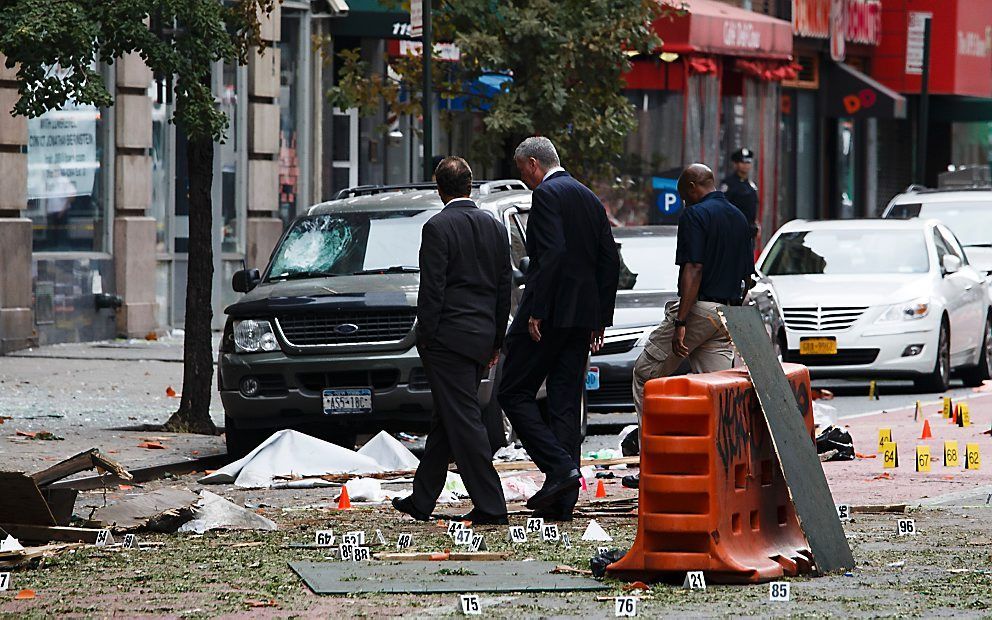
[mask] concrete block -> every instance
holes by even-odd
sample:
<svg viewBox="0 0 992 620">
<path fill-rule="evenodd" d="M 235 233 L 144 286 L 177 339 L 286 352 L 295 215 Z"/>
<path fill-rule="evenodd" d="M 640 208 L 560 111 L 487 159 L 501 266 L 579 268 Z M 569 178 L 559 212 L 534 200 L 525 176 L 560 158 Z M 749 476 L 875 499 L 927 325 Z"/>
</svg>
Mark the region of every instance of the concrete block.
<svg viewBox="0 0 992 620">
<path fill-rule="evenodd" d="M 30 308 L 1 308 L 0 313 L 0 355 L 26 348 L 36 345 L 37 339 L 34 330 L 33 313 Z"/>
<path fill-rule="evenodd" d="M 154 302 L 138 303 L 125 302 L 123 306 L 117 310 L 117 328 L 119 337 L 134 338 L 143 338 L 150 332 L 155 332 L 159 328 L 157 317 L 158 304 Z"/>
<path fill-rule="evenodd" d="M 266 97 L 274 98 L 279 96 L 280 84 L 280 51 L 278 47 L 269 47 L 258 53 L 249 53 L 248 73 L 249 83 L 249 96 Z"/>
<path fill-rule="evenodd" d="M 277 211 L 279 207 L 279 200 L 278 196 L 279 188 L 279 162 L 272 160 L 257 160 L 253 159 L 249 161 L 248 171 L 249 175 L 248 184 L 247 209 L 251 211 Z"/>
<path fill-rule="evenodd" d="M 280 219 L 272 218 L 248 218 L 246 223 L 247 233 L 247 242 L 246 263 L 249 268 L 257 268 L 262 271 L 268 263 L 271 253 L 278 242 L 283 232 L 283 224 Z"/>
<path fill-rule="evenodd" d="M 123 216 L 114 219 L 114 260 L 116 287 L 117 293 L 123 297 L 126 303 L 151 303 L 155 301 L 156 265 L 156 219 L 151 217 Z"/>
<path fill-rule="evenodd" d="M 152 147 L 151 99 L 145 94 L 120 94 L 116 97 L 115 108 L 115 136 L 117 146 L 121 148 L 133 148 L 146 149 Z"/>
<path fill-rule="evenodd" d="M 26 208 L 27 200 L 27 155 L 23 153 L 0 152 L 0 210 L 22 210 Z"/>
<path fill-rule="evenodd" d="M 152 191 L 152 161 L 150 156 L 142 155 L 119 155 L 116 158 L 115 199 L 115 208 L 133 210 L 138 209 L 145 210 L 150 206 Z"/>
<path fill-rule="evenodd" d="M 26 116 L 12 116 L 13 107 L 18 100 L 18 94 L 15 88 L 0 86 L 0 144 L 9 145 L 26 145 L 28 133 Z"/>
<path fill-rule="evenodd" d="M 28 308 L 32 306 L 32 221 L 27 218 L 0 218 L 0 270 L 0 308 Z"/>
<path fill-rule="evenodd" d="M 18 68 L 16 64 L 13 68 L 6 68 L 6 61 L 7 60 L 6 55 L 0 54 L 0 81 L 16 81 Z"/>
<path fill-rule="evenodd" d="M 257 13 L 260 24 L 260 38 L 265 41 L 278 42 L 281 38 L 281 6 L 278 2 L 274 4 L 272 12 L 267 15 L 258 8 Z"/>
<path fill-rule="evenodd" d="M 153 77 L 152 71 L 145 63 L 139 54 L 133 52 L 123 56 L 115 62 L 116 72 L 116 86 L 119 88 L 139 88 L 143 89 L 148 87 L 152 81 Z"/>
<path fill-rule="evenodd" d="M 251 103 L 249 107 L 249 121 L 248 125 L 249 149 L 252 154 L 260 154 L 277 155 L 279 151 L 280 108 L 278 104 L 258 103 Z"/>
</svg>

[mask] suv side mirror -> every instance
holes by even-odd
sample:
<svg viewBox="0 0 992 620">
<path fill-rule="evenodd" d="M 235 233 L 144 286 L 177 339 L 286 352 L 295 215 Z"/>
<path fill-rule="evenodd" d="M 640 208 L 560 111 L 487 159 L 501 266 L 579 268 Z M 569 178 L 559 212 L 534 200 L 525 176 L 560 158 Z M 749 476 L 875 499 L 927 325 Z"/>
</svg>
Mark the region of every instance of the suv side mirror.
<svg viewBox="0 0 992 620">
<path fill-rule="evenodd" d="M 520 260 L 517 268 L 513 269 L 512 274 L 512 278 L 514 286 L 519 286 L 525 284 L 526 280 L 526 275 L 529 268 L 530 260 L 528 256 L 524 256 Z"/>
<path fill-rule="evenodd" d="M 945 275 L 952 274 L 960 270 L 962 263 L 961 258 L 950 254 L 943 256 L 942 265 Z"/>
<path fill-rule="evenodd" d="M 232 277 L 232 287 L 234 291 L 241 293 L 246 293 L 250 291 L 258 285 L 261 279 L 260 273 L 258 269 L 243 269 L 234 273 Z"/>
</svg>

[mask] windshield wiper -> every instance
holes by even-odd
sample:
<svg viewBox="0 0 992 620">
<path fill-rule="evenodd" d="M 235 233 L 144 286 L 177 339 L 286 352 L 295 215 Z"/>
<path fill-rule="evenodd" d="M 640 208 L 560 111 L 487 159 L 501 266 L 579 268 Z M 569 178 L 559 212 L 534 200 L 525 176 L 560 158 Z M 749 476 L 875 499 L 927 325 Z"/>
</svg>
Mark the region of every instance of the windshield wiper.
<svg viewBox="0 0 992 620">
<path fill-rule="evenodd" d="M 963 244 L 963 247 L 973 247 L 992 248 L 992 243 L 977 243 L 973 244 Z"/>
<path fill-rule="evenodd" d="M 303 271 L 299 272 L 287 273 L 276 276 L 270 276 L 268 281 L 283 281 L 313 278 L 338 277 L 342 275 L 337 273 L 318 271 Z"/>
<path fill-rule="evenodd" d="M 419 267 L 397 265 L 384 268 L 369 269 L 353 272 L 353 275 L 368 275 L 379 274 L 402 273 L 419 273 L 420 271 Z"/>
</svg>

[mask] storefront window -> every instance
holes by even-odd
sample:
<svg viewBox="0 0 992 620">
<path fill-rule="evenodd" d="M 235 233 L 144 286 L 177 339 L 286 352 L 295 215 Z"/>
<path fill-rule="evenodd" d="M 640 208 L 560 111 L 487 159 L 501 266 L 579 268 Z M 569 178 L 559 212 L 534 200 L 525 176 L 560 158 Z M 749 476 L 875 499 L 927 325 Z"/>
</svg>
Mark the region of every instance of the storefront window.
<svg viewBox="0 0 992 620">
<path fill-rule="evenodd" d="M 684 98 L 681 91 L 631 90 L 626 93 L 629 100 L 634 107 L 638 128 L 626 137 L 625 154 L 620 171 L 629 187 L 622 196 L 612 197 L 616 207 L 615 218 L 630 225 L 635 225 L 658 221 L 659 213 L 655 187 L 658 179 L 677 179 L 682 167 L 683 132 L 684 128 L 683 115 Z"/>
<path fill-rule="evenodd" d="M 106 206 L 102 162 L 104 154 L 103 123 L 100 110 L 93 106 L 71 103 L 62 108 L 28 120 L 28 148 L 27 215 L 33 222 L 33 251 L 104 251 Z"/>
<path fill-rule="evenodd" d="M 281 218 L 287 223 L 295 217 L 298 197 L 300 176 L 300 165 L 298 153 L 298 109 L 300 93 L 299 33 L 300 25 L 300 15 L 286 11 L 281 18 L 280 64 L 280 94 L 279 98 L 280 110 L 279 197 L 279 210 Z"/>
<path fill-rule="evenodd" d="M 221 178 L 222 252 L 239 252 L 243 250 L 240 241 L 240 222 L 237 200 L 238 154 L 240 149 L 237 111 L 238 101 L 237 78 L 237 64 L 225 63 L 223 67 L 220 98 L 220 108 L 227 115 L 229 122 L 226 140 L 218 146 L 218 154 L 220 161 Z"/>
<path fill-rule="evenodd" d="M 686 93 L 686 110 L 685 143 L 683 160 L 686 165 L 696 162 L 704 163 L 716 169 L 719 165 L 718 145 L 719 103 L 719 79 L 715 73 L 689 75 Z"/>
<path fill-rule="evenodd" d="M 168 121 L 171 113 L 165 103 L 157 101 L 157 88 L 154 83 L 149 90 L 149 96 L 152 100 L 152 147 L 151 151 L 152 167 L 152 197 L 148 216 L 154 217 L 156 221 L 156 252 L 161 253 L 169 252 L 168 207 L 169 171 L 169 151 L 167 147 L 169 137 L 170 125 Z"/>
</svg>

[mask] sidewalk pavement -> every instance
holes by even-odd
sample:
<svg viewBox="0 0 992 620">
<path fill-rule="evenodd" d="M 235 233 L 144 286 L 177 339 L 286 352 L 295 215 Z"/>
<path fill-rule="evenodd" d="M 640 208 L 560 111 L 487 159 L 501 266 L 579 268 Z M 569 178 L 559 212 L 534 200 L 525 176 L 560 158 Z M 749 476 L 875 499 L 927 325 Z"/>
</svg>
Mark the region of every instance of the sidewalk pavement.
<svg viewBox="0 0 992 620">
<path fill-rule="evenodd" d="M 842 419 L 839 423 L 851 433 L 856 453 L 869 457 L 843 462 L 831 462 L 822 464 L 836 503 L 852 505 L 910 503 L 930 503 L 938 497 L 967 492 L 992 485 L 992 435 L 986 434 L 992 426 L 992 393 L 980 393 L 956 402 L 968 402 L 972 426 L 960 428 L 941 416 L 942 405 L 932 403 L 924 404 L 919 419 L 914 421 L 915 406 L 861 417 Z M 891 428 L 893 441 L 898 445 L 899 467 L 883 470 L 881 456 L 878 452 L 878 428 Z M 959 467 L 943 467 L 943 442 L 956 439 L 961 457 Z M 964 456 L 966 443 L 978 443 L 981 456 L 981 467 L 977 470 L 964 470 Z M 915 454 L 917 446 L 930 446 L 932 464 L 930 472 L 915 472 Z M 920 439 L 925 419 L 930 423 L 933 439 Z"/>
</svg>

